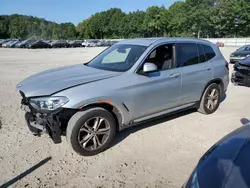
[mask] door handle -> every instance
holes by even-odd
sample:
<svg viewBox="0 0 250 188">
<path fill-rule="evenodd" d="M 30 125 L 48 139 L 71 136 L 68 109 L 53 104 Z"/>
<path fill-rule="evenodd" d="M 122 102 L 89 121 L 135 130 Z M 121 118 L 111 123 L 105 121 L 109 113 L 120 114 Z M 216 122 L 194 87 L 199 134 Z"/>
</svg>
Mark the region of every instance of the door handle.
<svg viewBox="0 0 250 188">
<path fill-rule="evenodd" d="M 175 73 L 173 74 L 172 74 L 168 77 L 171 78 L 177 78 L 181 75 L 179 73 Z"/>
</svg>

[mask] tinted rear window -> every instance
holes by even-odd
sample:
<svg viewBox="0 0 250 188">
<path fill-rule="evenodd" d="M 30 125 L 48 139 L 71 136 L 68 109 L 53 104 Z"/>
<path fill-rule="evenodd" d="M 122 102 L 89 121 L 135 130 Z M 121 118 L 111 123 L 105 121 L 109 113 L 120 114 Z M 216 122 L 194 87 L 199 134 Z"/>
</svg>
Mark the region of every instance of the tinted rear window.
<svg viewBox="0 0 250 188">
<path fill-rule="evenodd" d="M 178 62 L 179 66 L 187 66 L 194 65 L 199 63 L 199 58 L 197 46 L 195 43 L 183 43 L 179 45 L 178 56 L 179 57 L 180 57 Z"/>
<path fill-rule="evenodd" d="M 202 45 L 205 51 L 206 55 L 206 59 L 207 61 L 215 57 L 216 55 L 213 49 L 212 48 L 212 47 L 206 45 Z"/>
</svg>

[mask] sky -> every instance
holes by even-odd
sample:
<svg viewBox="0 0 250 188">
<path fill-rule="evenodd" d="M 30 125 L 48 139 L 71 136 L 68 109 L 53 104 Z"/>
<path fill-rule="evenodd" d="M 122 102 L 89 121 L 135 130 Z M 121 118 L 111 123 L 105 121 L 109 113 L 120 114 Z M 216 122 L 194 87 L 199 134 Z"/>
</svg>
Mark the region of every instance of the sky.
<svg viewBox="0 0 250 188">
<path fill-rule="evenodd" d="M 113 7 L 120 8 L 126 13 L 131 11 L 142 10 L 146 10 L 149 6 L 153 6 L 153 5 L 169 7 L 172 4 L 178 0 L 0 0 L 0 15 L 20 14 L 34 16 L 59 23 L 67 22 L 71 22 L 76 25 L 83 20 L 89 17 L 93 14 Z"/>
</svg>

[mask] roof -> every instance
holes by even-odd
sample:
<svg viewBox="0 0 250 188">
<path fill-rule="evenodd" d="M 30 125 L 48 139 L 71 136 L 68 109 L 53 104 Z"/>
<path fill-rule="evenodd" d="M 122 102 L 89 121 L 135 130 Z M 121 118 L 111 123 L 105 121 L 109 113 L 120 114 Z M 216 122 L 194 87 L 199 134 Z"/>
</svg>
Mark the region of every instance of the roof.
<svg viewBox="0 0 250 188">
<path fill-rule="evenodd" d="M 127 44 L 136 45 L 149 46 L 154 43 L 156 45 L 163 42 L 176 42 L 180 41 L 191 42 L 201 42 L 209 44 L 213 44 L 211 42 L 204 40 L 193 38 L 189 38 L 173 37 L 169 37 L 167 38 L 144 38 L 132 39 L 124 40 L 118 43 L 119 44 Z"/>
</svg>

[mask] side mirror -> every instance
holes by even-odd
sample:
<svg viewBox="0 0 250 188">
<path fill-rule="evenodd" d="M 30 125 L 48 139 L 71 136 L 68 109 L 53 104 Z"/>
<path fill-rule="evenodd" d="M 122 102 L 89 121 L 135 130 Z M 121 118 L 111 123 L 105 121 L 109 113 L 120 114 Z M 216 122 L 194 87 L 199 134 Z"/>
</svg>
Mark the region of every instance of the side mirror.
<svg viewBox="0 0 250 188">
<path fill-rule="evenodd" d="M 157 71 L 158 68 L 157 67 L 155 64 L 146 62 L 143 67 L 143 71 L 144 73 L 148 73 L 152 72 Z"/>
</svg>

